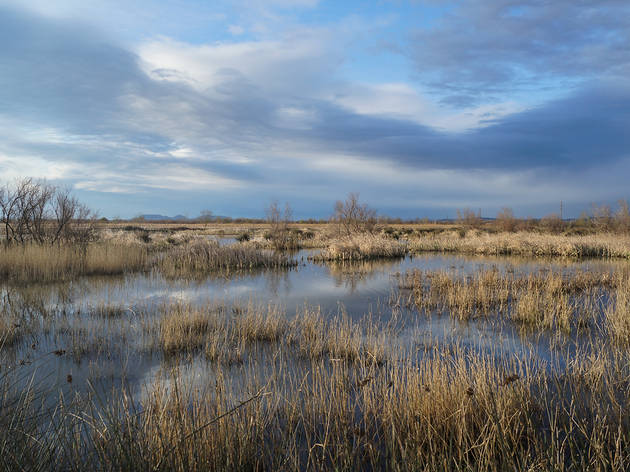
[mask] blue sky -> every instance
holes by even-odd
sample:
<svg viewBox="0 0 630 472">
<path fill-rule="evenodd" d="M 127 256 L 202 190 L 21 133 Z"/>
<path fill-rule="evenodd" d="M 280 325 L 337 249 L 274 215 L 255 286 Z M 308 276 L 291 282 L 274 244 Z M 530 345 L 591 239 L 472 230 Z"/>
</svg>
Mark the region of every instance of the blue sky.
<svg viewBox="0 0 630 472">
<path fill-rule="evenodd" d="M 335 201 L 354 191 L 383 214 L 407 217 L 453 217 L 457 208 L 481 208 L 484 215 L 493 217 L 502 206 L 512 206 L 518 216 L 541 216 L 558 210 L 560 200 L 571 217 L 592 204 L 630 197 L 630 3 L 624 0 L 541 0 L 381 1 L 271 0 L 167 1 L 0 0 L 0 181 L 29 175 L 72 187 L 81 199 L 107 217 L 129 217 L 142 213 L 197 215 L 204 208 L 225 216 L 261 216 L 270 201 L 291 202 L 296 217 L 327 217 Z"/>
</svg>

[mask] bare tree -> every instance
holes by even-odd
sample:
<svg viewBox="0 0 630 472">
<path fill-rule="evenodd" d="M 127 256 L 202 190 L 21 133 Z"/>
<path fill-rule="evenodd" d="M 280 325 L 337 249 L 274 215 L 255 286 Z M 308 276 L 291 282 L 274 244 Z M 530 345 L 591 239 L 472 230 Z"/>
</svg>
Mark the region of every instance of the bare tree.
<svg viewBox="0 0 630 472">
<path fill-rule="evenodd" d="M 214 217 L 213 216 L 213 212 L 210 210 L 205 209 L 201 211 L 198 220 L 201 222 L 207 223 L 212 221 Z"/>
<path fill-rule="evenodd" d="M 276 249 L 280 250 L 294 248 L 297 244 L 294 237 L 292 237 L 289 225 L 292 219 L 292 210 L 289 203 L 285 203 L 284 211 L 282 211 L 277 201 L 273 201 L 266 209 L 266 218 L 270 227 L 269 232 L 269 238 Z"/>
<path fill-rule="evenodd" d="M 621 199 L 618 202 L 618 208 L 615 214 L 615 226 L 618 231 L 625 232 L 630 232 L 630 206 L 627 200 Z"/>
<path fill-rule="evenodd" d="M 496 221 L 497 225 L 500 229 L 504 231 L 511 232 L 515 231 L 517 225 L 517 221 L 511 208 L 505 207 L 497 214 Z"/>
<path fill-rule="evenodd" d="M 606 230 L 610 229 L 613 219 L 612 215 L 612 211 L 609 205 L 603 204 L 599 206 L 593 203 L 592 208 L 592 218 L 594 225 L 597 230 Z"/>
<path fill-rule="evenodd" d="M 481 211 L 475 213 L 471 208 L 466 208 L 462 210 L 457 210 L 457 219 L 458 223 L 468 228 L 479 228 L 482 222 Z"/>
<path fill-rule="evenodd" d="M 53 186 L 43 181 L 36 181 L 30 178 L 26 178 L 16 182 L 12 185 L 7 184 L 0 191 L 0 221 L 4 228 L 4 244 L 34 242 L 39 244 L 48 243 L 54 244 L 62 241 L 79 243 L 91 240 L 94 235 L 94 214 L 71 195 L 70 190 Z"/>
<path fill-rule="evenodd" d="M 348 236 L 355 233 L 368 232 L 374 232 L 377 222 L 377 214 L 376 210 L 363 203 L 359 202 L 359 193 L 349 193 L 345 201 L 336 201 L 334 208 L 334 212 L 331 221 L 337 225 L 338 232 Z"/>
</svg>

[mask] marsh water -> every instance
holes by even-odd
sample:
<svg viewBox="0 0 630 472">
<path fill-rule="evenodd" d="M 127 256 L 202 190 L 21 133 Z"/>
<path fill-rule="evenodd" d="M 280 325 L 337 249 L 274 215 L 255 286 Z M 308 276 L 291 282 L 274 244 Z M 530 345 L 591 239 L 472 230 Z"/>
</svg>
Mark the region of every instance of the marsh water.
<svg viewBox="0 0 630 472">
<path fill-rule="evenodd" d="M 316 263 L 309 258 L 317 251 L 304 250 L 294 254 L 299 265 L 287 270 L 269 270 L 204 276 L 191 279 L 167 279 L 158 272 L 130 274 L 117 277 L 87 277 L 64 283 L 20 286 L 4 285 L 0 289 L 3 316 L 13 315 L 10 322 L 21 325 L 23 336 L 13 344 L 0 347 L 0 368 L 2 372 L 19 368 L 22 382 L 32 382 L 34 378 L 42 388 L 69 393 L 91 389 L 103 392 L 123 386 L 134 396 L 172 366 L 172 360 L 164 358 L 158 349 L 153 349 L 145 328 L 154 312 L 153 322 L 157 322 L 160 307 L 175 304 L 240 307 L 252 304 L 277 307 L 288 317 L 294 316 L 306 307 L 316 307 L 326 316 L 345 316 L 358 320 L 368 315 L 381 321 L 396 317 L 404 327 L 391 344 L 412 348 L 428 343 L 455 344 L 510 359 L 530 358 L 554 365 L 552 334 L 524 332 L 499 318 L 481 318 L 460 322 L 446 315 L 420 316 L 411 304 L 401 303 L 397 276 L 411 269 L 454 271 L 466 275 L 482 269 L 528 272 L 543 270 L 572 271 L 614 271 L 619 263 L 598 260 L 568 261 L 428 254 L 404 258 L 340 264 Z M 203 355 L 187 359 L 190 375 L 203 378 L 213 374 L 204 366 Z M 572 346 L 562 345 L 563 359 Z"/>
</svg>

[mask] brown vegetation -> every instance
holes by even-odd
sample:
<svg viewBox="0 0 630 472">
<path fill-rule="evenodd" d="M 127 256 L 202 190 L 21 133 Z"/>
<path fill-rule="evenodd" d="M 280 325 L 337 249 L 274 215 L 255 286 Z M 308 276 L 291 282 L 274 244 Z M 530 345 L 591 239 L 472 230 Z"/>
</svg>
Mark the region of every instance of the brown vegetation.
<svg viewBox="0 0 630 472">
<path fill-rule="evenodd" d="M 281 253 L 261 250 L 251 246 L 235 245 L 221 245 L 215 241 L 197 240 L 183 246 L 175 247 L 163 254 L 158 263 L 159 269 L 169 276 L 206 273 L 213 271 L 225 271 L 246 270 L 258 268 L 275 268 L 290 267 L 296 264 L 288 255 Z"/>
<path fill-rule="evenodd" d="M 630 258 L 630 236 L 606 233 L 581 236 L 577 235 L 571 236 L 545 234 L 530 232 L 508 233 L 496 233 L 470 232 L 464 237 L 452 232 L 433 234 L 415 238 L 409 240 L 409 249 L 413 252 L 451 252 L 490 255 L 518 255 L 531 257 L 550 256 L 575 257 Z"/>
<path fill-rule="evenodd" d="M 67 245 L 57 246 L 30 244 L 16 246 L 0 247 L 0 280 L 6 280 L 14 282 L 50 282 L 60 280 L 66 280 L 84 275 L 112 275 L 127 272 L 143 270 L 147 268 L 148 254 L 145 248 L 130 245 L 92 243 L 85 246 Z"/>
<path fill-rule="evenodd" d="M 345 201 L 336 201 L 334 208 L 334 212 L 331 221 L 337 229 L 338 234 L 345 236 L 350 236 L 365 232 L 370 233 L 374 231 L 377 223 L 376 214 L 376 210 L 363 203 L 359 203 L 359 193 L 350 193 Z"/>
<path fill-rule="evenodd" d="M 313 258 L 319 261 L 346 261 L 363 260 L 377 258 L 382 258 L 403 257 L 407 252 L 407 247 L 405 243 L 400 241 L 385 237 L 380 235 L 362 234 L 356 234 L 331 240 L 326 244 L 328 246 Z"/>
<path fill-rule="evenodd" d="M 62 396 L 44 408 L 40 391 L 33 385 L 15 392 L 11 375 L 3 372 L 0 408 L 0 459 L 2 469 L 51 470 L 93 469 L 98 470 L 359 470 L 363 469 L 426 470 L 625 470 L 630 458 L 630 376 L 628 352 L 604 341 L 592 341 L 566 357 L 566 368 L 556 371 L 527 358 L 502 360 L 494 352 L 476 353 L 457 345 L 446 347 L 437 342 L 410 350 L 392 347 L 397 338 L 391 327 L 367 318 L 357 322 L 341 317 L 328 320 L 309 310 L 294 320 L 285 320 L 273 309 L 247 308 L 243 311 L 201 310 L 178 306 L 167 310 L 159 329 L 160 344 L 169 353 L 194 350 L 205 351 L 210 361 L 208 380 L 194 387 L 180 374 L 181 367 L 150 385 L 138 406 L 124 392 L 114 391 L 106 401 L 89 394 L 66 399 Z M 271 356 L 260 359 L 261 350 L 270 349 Z"/>
</svg>

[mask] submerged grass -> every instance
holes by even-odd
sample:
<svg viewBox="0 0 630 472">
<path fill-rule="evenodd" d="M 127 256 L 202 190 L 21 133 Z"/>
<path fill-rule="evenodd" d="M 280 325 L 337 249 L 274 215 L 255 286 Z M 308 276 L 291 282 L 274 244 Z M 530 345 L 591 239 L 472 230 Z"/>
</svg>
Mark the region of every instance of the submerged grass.
<svg viewBox="0 0 630 472">
<path fill-rule="evenodd" d="M 207 360 L 228 363 L 242 360 L 243 355 L 261 345 L 282 347 L 302 359 L 313 359 L 330 358 L 338 361 L 380 363 L 384 361 L 387 343 L 386 337 L 392 334 L 392 327 L 387 325 L 377 328 L 371 321 L 355 322 L 345 316 L 331 318 L 325 317 L 319 309 L 306 307 L 291 321 L 277 306 L 271 305 L 265 307 L 250 303 L 241 308 L 221 306 L 200 308 L 184 304 L 168 306 L 159 319 L 154 345 L 167 356 L 204 352 Z M 154 328 L 148 327 L 149 332 Z"/>
<path fill-rule="evenodd" d="M 464 274 L 454 271 L 429 271 L 411 270 L 400 276 L 398 282 L 401 291 L 398 298 L 392 298 L 391 303 L 413 304 L 420 312 L 427 314 L 437 313 L 446 314 L 461 321 L 481 317 L 496 316 L 513 321 L 525 327 L 548 330 L 553 329 L 568 332 L 574 329 L 582 329 L 589 326 L 596 327 L 605 322 L 611 334 L 620 339 L 630 339 L 629 306 L 630 280 L 628 271 L 613 272 L 598 272 L 576 271 L 566 272 L 550 270 L 522 273 L 511 271 L 502 272 L 496 269 L 479 270 L 471 274 Z"/>
</svg>

